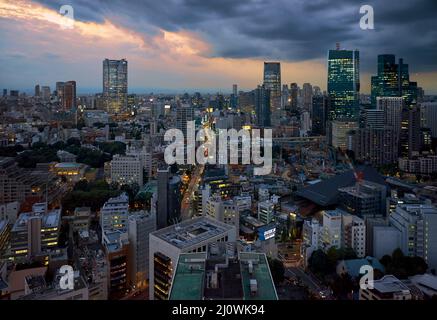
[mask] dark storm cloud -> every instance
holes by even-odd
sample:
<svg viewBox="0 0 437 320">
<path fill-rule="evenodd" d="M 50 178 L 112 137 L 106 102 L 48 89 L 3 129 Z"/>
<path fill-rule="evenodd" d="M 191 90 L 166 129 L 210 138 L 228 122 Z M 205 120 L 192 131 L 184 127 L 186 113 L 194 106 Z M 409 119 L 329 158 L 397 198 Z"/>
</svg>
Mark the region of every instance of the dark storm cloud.
<svg viewBox="0 0 437 320">
<path fill-rule="evenodd" d="M 295 0 L 218 0 L 214 1 L 200 0 L 193 0 L 97 1 L 76 0 L 72 2 L 77 19 L 100 22 L 107 18 L 126 27 L 151 34 L 162 28 L 169 31 L 188 30 L 199 33 L 212 47 L 211 56 L 238 58 L 253 58 L 295 61 L 326 58 L 327 49 L 334 48 L 336 42 L 341 42 L 342 47 L 361 50 L 362 71 L 374 70 L 376 66 L 376 55 L 382 53 L 392 53 L 404 58 L 415 72 L 437 70 L 437 1 L 433 0 L 366 1 L 342 0 L 338 1 L 326 0 L 299 1 Z M 375 13 L 375 30 L 362 31 L 359 27 L 360 14 L 359 9 L 362 4 L 373 5 Z M 63 1 L 42 0 L 41 2 L 55 9 L 59 8 Z"/>
</svg>

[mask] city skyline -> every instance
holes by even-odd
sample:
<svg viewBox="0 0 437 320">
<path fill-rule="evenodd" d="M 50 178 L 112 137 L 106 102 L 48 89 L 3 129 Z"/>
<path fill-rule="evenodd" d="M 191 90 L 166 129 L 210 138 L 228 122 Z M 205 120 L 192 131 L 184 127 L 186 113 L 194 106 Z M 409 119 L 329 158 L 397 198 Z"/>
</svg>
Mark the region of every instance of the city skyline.
<svg viewBox="0 0 437 320">
<path fill-rule="evenodd" d="M 327 69 L 326 60 L 328 50 L 335 48 L 336 42 L 341 42 L 341 49 L 360 50 L 361 92 L 370 94 L 370 77 L 376 73 L 378 54 L 393 54 L 410 64 L 411 81 L 417 81 L 427 94 L 437 94 L 437 66 L 434 59 L 437 44 L 432 34 L 435 24 L 431 13 L 434 4 L 426 1 L 410 4 L 404 1 L 395 7 L 390 7 L 385 4 L 371 3 L 375 12 L 375 30 L 360 30 L 359 25 L 359 4 L 341 2 L 338 7 L 331 7 L 324 0 L 310 6 L 291 2 L 222 3 L 218 5 L 196 2 L 171 4 L 181 9 L 169 12 L 157 4 L 146 2 L 142 4 L 133 1 L 122 6 L 115 2 L 90 5 L 82 1 L 72 1 L 75 23 L 73 29 L 62 28 L 59 10 L 62 3 L 58 1 L 13 1 L 1 0 L 0 5 L 0 23 L 3 36 L 1 74 L 9 76 L 0 78 L 0 87 L 32 93 L 35 84 L 54 86 L 59 77 L 57 70 L 63 69 L 63 77 L 76 80 L 78 94 L 101 92 L 101 60 L 126 58 L 129 62 L 129 93 L 164 92 L 231 92 L 233 83 L 237 83 L 241 90 L 254 90 L 263 80 L 263 61 L 281 61 L 282 84 L 309 82 L 326 90 Z M 248 15 L 262 19 L 276 18 L 266 30 L 259 30 L 259 26 L 249 23 L 244 27 L 239 20 L 249 22 Z M 409 29 L 413 24 L 422 37 L 416 37 Z M 132 18 L 139 19 L 137 24 L 132 24 Z M 401 38 L 392 36 L 399 33 L 404 34 Z M 303 20 L 300 15 L 312 18 Z M 342 21 L 342 27 L 336 24 Z"/>
</svg>

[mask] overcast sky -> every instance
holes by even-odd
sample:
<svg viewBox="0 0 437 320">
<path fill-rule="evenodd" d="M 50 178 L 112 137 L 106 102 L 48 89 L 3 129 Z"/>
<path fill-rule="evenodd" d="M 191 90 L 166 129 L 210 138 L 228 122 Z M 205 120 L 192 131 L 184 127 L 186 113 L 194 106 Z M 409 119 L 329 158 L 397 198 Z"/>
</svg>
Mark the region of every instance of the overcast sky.
<svg viewBox="0 0 437 320">
<path fill-rule="evenodd" d="M 326 89 L 326 52 L 340 42 L 342 48 L 360 50 L 362 93 L 370 92 L 369 78 L 376 70 L 377 54 L 394 53 L 410 65 L 411 78 L 424 88 L 426 93 L 437 93 L 437 0 L 377 0 L 369 1 L 345 0 L 313 0 L 309 1 L 287 0 L 148 0 L 139 1 L 119 0 L 69 0 L 52 0 L 34 1 L 0 0 L 0 88 L 27 90 L 37 84 L 54 86 L 56 81 L 76 80 L 79 92 L 102 91 L 102 60 L 127 58 L 129 67 L 129 88 L 131 92 L 148 92 L 152 89 L 218 91 L 229 92 L 234 82 L 242 89 L 251 89 L 262 82 L 263 60 L 280 61 L 282 65 L 282 83 L 296 82 L 301 85 L 306 81 Z M 362 4 L 372 5 L 375 13 L 375 30 L 361 30 L 359 26 L 360 16 L 359 9 Z M 63 28 L 59 8 L 66 3 L 71 4 L 74 10 L 75 23 L 72 29 Z"/>
</svg>

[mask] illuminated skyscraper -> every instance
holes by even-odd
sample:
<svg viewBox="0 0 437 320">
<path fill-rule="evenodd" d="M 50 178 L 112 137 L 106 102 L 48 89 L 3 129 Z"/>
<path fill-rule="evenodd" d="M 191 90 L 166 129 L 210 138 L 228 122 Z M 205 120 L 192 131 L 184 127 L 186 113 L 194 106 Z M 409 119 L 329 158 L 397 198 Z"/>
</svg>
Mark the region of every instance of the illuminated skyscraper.
<svg viewBox="0 0 437 320">
<path fill-rule="evenodd" d="M 127 61 L 125 59 L 119 60 L 113 60 L 105 59 L 103 62 L 103 98 L 104 96 L 106 110 L 110 113 L 118 113 L 122 111 L 127 108 L 128 75 L 127 65 Z"/>
<path fill-rule="evenodd" d="M 360 80 L 359 69 L 359 51 L 341 50 L 338 45 L 336 50 L 329 50 L 328 57 L 328 93 L 330 100 L 330 120 L 355 120 L 358 118 L 359 104 Z"/>
<path fill-rule="evenodd" d="M 270 91 L 270 104 L 272 108 L 280 108 L 281 90 L 281 70 L 279 62 L 264 62 L 264 87 Z"/>
<path fill-rule="evenodd" d="M 371 101 L 373 106 L 376 106 L 376 101 L 377 97 L 403 97 L 406 107 L 409 108 L 417 103 L 417 82 L 410 82 L 408 64 L 403 64 L 403 59 L 399 59 L 399 64 L 396 64 L 395 55 L 390 54 L 378 55 L 378 71 L 376 76 L 372 76 L 371 81 Z"/>
</svg>

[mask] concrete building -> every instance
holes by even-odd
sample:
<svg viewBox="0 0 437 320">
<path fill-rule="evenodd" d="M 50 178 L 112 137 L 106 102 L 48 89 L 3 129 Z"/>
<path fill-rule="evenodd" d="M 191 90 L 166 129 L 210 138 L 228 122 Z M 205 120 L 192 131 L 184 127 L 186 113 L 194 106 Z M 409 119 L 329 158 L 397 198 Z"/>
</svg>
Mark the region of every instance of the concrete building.
<svg viewBox="0 0 437 320">
<path fill-rule="evenodd" d="M 76 207 L 74 211 L 74 218 L 72 226 L 73 227 L 73 231 L 78 232 L 84 231 L 88 232 L 90 224 L 91 212 L 91 208 L 89 207 Z"/>
<path fill-rule="evenodd" d="M 339 193 L 339 204 L 342 209 L 354 215 L 357 215 L 361 217 L 380 217 L 385 216 L 386 208 L 386 196 L 387 190 L 386 186 L 372 182 L 363 180 L 358 182 L 353 186 L 341 188 L 338 189 Z"/>
<path fill-rule="evenodd" d="M 329 248 L 333 247 L 337 249 L 340 249 L 342 242 L 341 238 L 342 232 L 342 212 L 338 210 L 327 210 L 323 212 L 323 223 L 321 231 L 320 242 L 320 247 L 325 251 L 329 250 Z"/>
<path fill-rule="evenodd" d="M 358 258 L 364 258 L 366 255 L 366 228 L 364 220 L 357 216 L 345 213 L 342 213 L 342 248 L 349 248 L 353 249 L 356 254 Z"/>
<path fill-rule="evenodd" d="M 223 200 L 220 196 L 216 194 L 208 199 L 206 206 L 206 215 L 216 219 L 221 222 L 234 226 L 236 231 L 236 239 L 239 235 L 239 229 L 240 211 L 236 203 L 232 200 Z"/>
<path fill-rule="evenodd" d="M 271 200 L 264 200 L 266 201 L 258 202 L 258 220 L 265 224 L 268 224 L 275 220 L 275 203 Z"/>
<path fill-rule="evenodd" d="M 399 231 L 395 228 L 391 226 L 375 226 L 373 229 L 373 256 L 377 258 L 377 259 L 381 259 L 384 255 L 391 255 L 395 249 L 400 248 L 401 244 L 401 235 Z"/>
<path fill-rule="evenodd" d="M 180 254 L 175 268 L 175 273 L 172 284 L 169 300 L 278 300 L 275 287 L 266 256 L 262 253 L 248 252 L 237 252 L 235 243 L 227 242 L 229 243 L 210 243 L 206 252 L 190 253 L 184 253 Z"/>
<path fill-rule="evenodd" d="M 139 289 L 144 289 L 147 285 L 149 262 L 149 234 L 156 230 L 156 216 L 157 215 L 145 212 L 139 212 L 129 216 L 128 224 L 129 252 L 129 259 L 130 263 L 129 278 L 132 287 Z"/>
<path fill-rule="evenodd" d="M 46 203 L 38 203 L 33 205 L 33 210 L 30 212 L 20 214 L 11 231 L 11 255 L 16 259 L 23 257 L 30 257 L 35 256 L 55 250 L 57 248 L 61 221 L 61 211 L 59 208 L 48 212 Z"/>
<path fill-rule="evenodd" d="M 20 206 L 19 202 L 15 201 L 13 202 L 12 202 L 0 204 L 0 220 L 8 220 L 10 224 L 11 223 L 15 223 L 16 219 L 17 219 Z"/>
<path fill-rule="evenodd" d="M 206 252 L 208 244 L 214 242 L 235 242 L 236 238 L 236 234 L 235 227 L 218 221 L 208 217 L 200 217 L 194 219 L 188 220 L 176 225 L 167 227 L 156 231 L 150 234 L 149 247 L 149 299 L 167 300 L 169 297 L 173 276 L 180 253 L 185 253 Z"/>
<path fill-rule="evenodd" d="M 181 195 L 180 188 L 181 180 L 179 176 L 172 175 L 170 171 L 170 167 L 164 169 L 158 169 L 157 196 L 158 197 L 157 204 L 157 229 L 163 228 L 171 224 L 177 223 L 179 221 L 181 212 Z"/>
<path fill-rule="evenodd" d="M 422 257 L 428 265 L 430 269 L 437 269 L 437 209 L 434 205 L 414 204 L 400 204 L 396 207 L 396 211 L 390 216 L 390 224 L 399 231 L 401 235 L 400 248 L 405 255 Z"/>
<path fill-rule="evenodd" d="M 113 158 L 110 163 L 111 181 L 120 184 L 118 185 L 128 184 L 132 184 L 136 183 L 138 186 L 142 186 L 144 181 L 143 176 L 143 163 L 139 155 L 135 155 L 131 154 L 122 155 L 116 154 Z"/>
<path fill-rule="evenodd" d="M 127 232 L 128 228 L 128 215 L 129 203 L 128 194 L 124 193 L 117 197 L 111 198 L 105 203 L 100 212 L 102 234 L 108 231 L 116 231 Z"/>
<path fill-rule="evenodd" d="M 401 281 L 392 275 L 387 275 L 382 278 L 378 280 L 373 281 L 373 289 L 360 289 L 359 294 L 359 300 L 412 300 L 413 297 L 410 288 Z"/>
<path fill-rule="evenodd" d="M 348 139 L 348 133 L 353 130 L 358 130 L 358 123 L 354 121 L 340 121 L 336 120 L 331 122 L 331 127 L 332 131 L 331 138 L 331 145 L 335 148 L 339 148 L 343 150 L 347 150 L 352 148 Z"/>
</svg>

